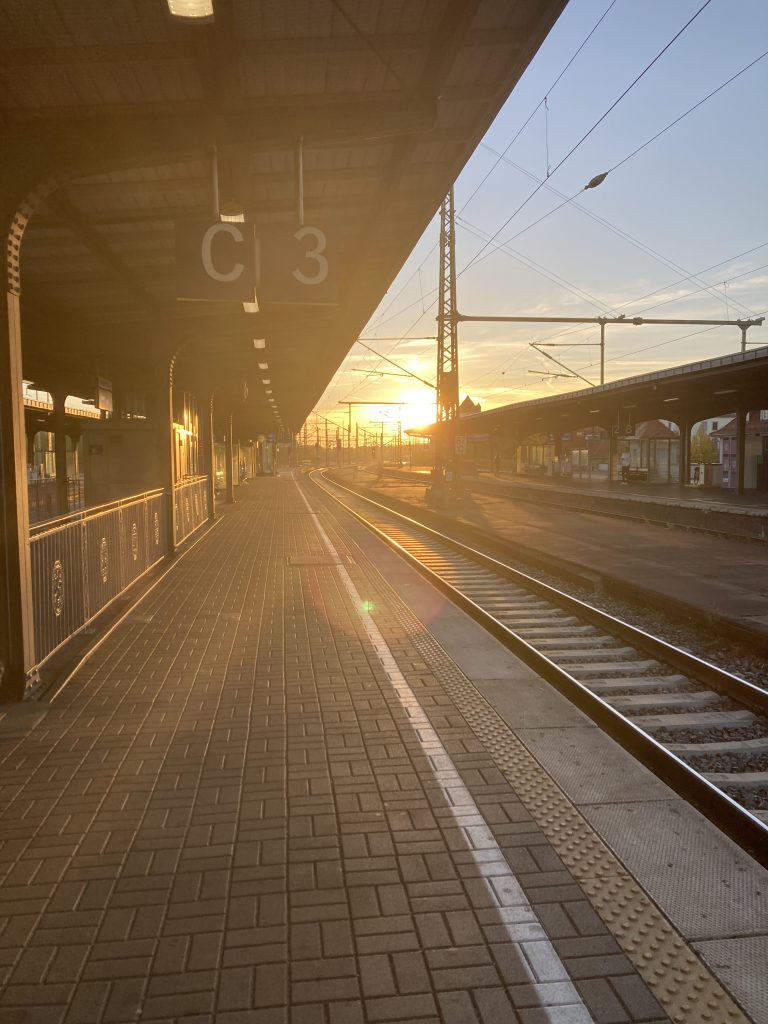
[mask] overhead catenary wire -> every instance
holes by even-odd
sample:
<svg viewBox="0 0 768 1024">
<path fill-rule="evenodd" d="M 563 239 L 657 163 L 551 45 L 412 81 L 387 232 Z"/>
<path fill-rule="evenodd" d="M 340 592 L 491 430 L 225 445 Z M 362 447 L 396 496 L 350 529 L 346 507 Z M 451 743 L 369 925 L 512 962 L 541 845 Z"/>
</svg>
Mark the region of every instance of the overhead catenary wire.
<svg viewBox="0 0 768 1024">
<path fill-rule="evenodd" d="M 691 279 L 695 279 L 697 275 L 689 272 L 688 270 L 654 249 L 649 245 L 577 201 L 574 197 L 568 198 L 554 186 L 545 181 L 544 185 L 546 190 L 562 199 L 570 201 L 572 207 L 639 250 L 669 268 L 687 275 Z M 522 174 L 537 182 L 543 180 L 521 165 L 504 156 L 504 162 Z M 712 284 L 707 287 L 713 295 L 719 295 L 716 285 Z M 739 303 L 745 315 L 752 316 L 752 311 L 747 307 Z M 480 144 L 493 153 L 497 152 L 484 143 Z"/>
<path fill-rule="evenodd" d="M 644 149 L 671 128 L 679 123 L 692 112 L 700 107 L 704 103 L 753 67 L 768 55 L 768 51 L 765 52 L 753 60 L 730 78 L 708 94 L 682 114 L 658 132 L 651 138 L 641 145 L 612 167 L 610 171 L 606 171 L 592 179 L 592 181 L 571 196 L 564 199 L 560 204 L 544 214 L 535 221 L 525 227 L 524 231 L 528 230 L 562 208 L 570 203 L 573 203 L 577 196 L 591 187 L 594 187 L 594 183 L 600 183 L 614 170 L 621 166 Z M 528 197 L 517 209 L 505 223 L 489 240 L 459 273 L 459 276 L 471 267 L 486 258 L 485 251 L 488 245 L 496 239 L 501 232 L 534 195 L 542 188 L 549 187 L 548 183 L 548 179 L 542 179 Z M 507 239 L 501 245 L 505 245 L 517 238 L 523 232 L 521 231 Z M 582 143 L 578 143 L 555 168 L 555 172 L 568 156 Z M 697 14 L 701 12 L 707 5 L 706 3 L 699 10 Z M 745 307 L 741 307 L 748 313 L 751 312 Z M 590 133 L 588 132 L 581 141 L 583 141 Z M 684 31 L 686 25 L 680 32 Z M 709 287 L 714 290 L 714 286 Z M 635 81 L 639 80 L 640 75 Z"/>
<path fill-rule="evenodd" d="M 690 280 L 699 280 L 702 274 L 711 272 L 768 246 L 768 241 L 747 249 L 728 258 L 701 270 L 669 283 L 620 304 L 617 309 L 622 310 L 677 285 L 683 284 Z M 575 327 L 564 331 L 559 331 L 540 340 L 543 341 L 555 340 L 560 337 L 575 333 L 581 333 L 590 328 Z M 638 315 L 657 307 L 653 306 L 637 311 Z M 754 273 L 761 267 L 749 269 L 746 273 Z M 749 317 L 757 316 L 751 310 L 747 310 Z M 704 285 L 700 290 L 706 290 L 708 286 Z M 735 280 L 734 276 L 727 280 Z M 735 277 L 744 276 L 740 274 Z"/>
<path fill-rule="evenodd" d="M 768 55 L 766 51 L 745 66 L 714 90 L 713 90 L 664 128 L 613 166 L 611 170 L 617 169 L 702 105 L 719 92 L 757 64 Z M 616 106 L 634 86 L 705 8 L 712 0 L 707 0 L 700 8 L 623 92 L 593 126 L 556 166 L 550 174 L 554 174 L 585 140 L 597 126 Z M 494 234 L 489 236 L 482 247 L 458 273 L 457 277 L 461 276 L 468 270 L 495 252 L 499 247 L 493 249 L 491 253 L 485 253 L 489 246 L 493 244 L 498 236 L 539 190 L 545 187 L 559 195 L 563 195 L 551 186 L 548 179 L 537 179 L 535 175 L 525 172 L 538 182 L 536 186 L 523 202 Z M 590 186 L 585 186 L 570 196 L 565 196 L 562 202 L 502 242 L 501 246 L 508 244 L 567 205 L 573 204 L 585 212 L 587 208 L 575 203 L 575 199 Z M 656 258 L 673 266 L 672 261 L 667 260 L 657 252 L 632 239 L 630 235 L 616 228 L 602 218 L 592 215 L 607 227 L 639 245 Z M 386 320 L 376 322 L 380 327 L 417 303 L 411 303 Z M 496 166 L 501 160 L 505 160 L 511 143 L 498 157 Z M 464 210 L 478 189 L 475 190 L 460 211 Z M 742 306 L 743 311 L 749 315 L 750 309 Z M 597 177 L 604 178 L 609 172 L 605 172 Z M 487 174 L 478 188 L 487 180 Z M 714 290 L 715 286 L 711 284 L 710 289 Z M 418 270 L 424 265 L 425 259 Z M 434 294 L 434 288 L 429 294 Z M 423 294 L 421 299 L 423 307 Z M 432 308 L 433 302 L 428 309 Z"/>
<path fill-rule="evenodd" d="M 719 326 L 709 327 L 680 336 L 624 353 L 608 358 L 606 362 L 618 361 L 632 355 L 635 355 L 684 340 L 703 334 L 711 333 L 713 331 L 723 329 Z M 757 314 L 758 317 L 768 315 L 768 310 L 764 310 Z M 593 363 L 581 368 L 586 369 L 597 364 Z"/>
<path fill-rule="evenodd" d="M 618 0 L 612 0 L 584 39 L 558 74 L 547 90 L 546 96 L 550 96 Z M 427 261 L 437 249 L 437 243 L 435 243 L 415 270 L 384 309 L 384 314 L 408 286 L 417 274 L 420 280 L 420 273 Z M 462 213 L 485 184 L 500 162 L 500 157 L 490 169 L 463 204 L 458 213 Z M 544 101 L 542 98 L 536 106 L 504 150 L 505 154 L 509 151 L 536 114 Z M 375 330 L 381 319 L 370 326 L 369 330 Z M 424 297 L 422 288 L 422 307 Z"/>
<path fill-rule="evenodd" d="M 710 272 L 768 246 L 768 241 L 721 261 L 685 278 L 679 279 L 645 294 L 620 304 L 616 308 L 621 310 L 676 285 L 695 278 L 702 274 Z M 592 329 L 592 326 L 575 326 L 566 330 L 561 330 L 537 340 L 542 343 L 556 340 L 560 338 L 583 334 Z M 468 382 L 468 387 L 494 373 L 505 372 L 507 368 L 515 362 L 526 349 L 521 349 L 509 360 L 501 363 Z M 756 273 L 767 265 L 763 265 L 732 276 L 728 281 L 736 280 Z M 667 302 L 649 306 L 637 311 L 639 316 Z M 691 292 L 668 301 L 676 301 L 696 292 Z"/>
<path fill-rule="evenodd" d="M 595 129 L 621 101 L 629 92 L 643 77 L 650 69 L 673 44 L 701 13 L 707 7 L 711 0 L 706 0 L 699 9 L 665 46 L 634 80 L 629 85 L 604 113 L 592 127 L 571 149 L 559 162 L 551 172 L 552 175 L 560 168 L 589 136 Z M 511 216 L 491 237 L 462 269 L 458 272 L 457 277 L 459 277 L 479 261 L 480 257 L 484 253 L 488 246 L 514 218 L 543 186 L 543 181 L 535 188 Z M 567 199 L 559 206 L 545 214 L 529 225 L 524 230 L 528 230 L 570 202 L 585 189 L 581 189 L 573 196 Z M 485 182 L 494 168 L 489 171 L 462 207 L 459 213 L 463 211 L 479 189 Z M 506 153 L 523 129 L 534 115 L 541 105 L 540 102 L 527 121 L 513 139 L 504 152 Z M 614 4 L 611 3 L 591 32 L 588 36 L 586 42 Z M 582 45 L 558 78 L 554 84 L 556 84 L 560 79 L 582 48 L 584 44 Z M 522 231 L 506 240 L 507 243 L 522 234 Z M 376 325 L 380 326 L 389 321 L 384 321 L 379 320 Z M 425 257 L 418 269 L 419 271 L 428 257 Z M 390 352 L 397 348 L 396 343 L 390 351 Z M 428 255 L 429 256 L 434 251 L 435 245 Z M 434 302 L 427 308 L 431 309 L 434 304 Z M 416 303 L 410 303 L 408 308 Z M 421 314 L 425 316 L 426 310 Z M 396 318 L 391 316 L 390 320 Z M 414 275 L 410 275 L 412 280 Z M 418 323 L 419 317 L 415 323 Z M 432 293 L 437 290 L 435 288 Z"/>
<path fill-rule="evenodd" d="M 672 38 L 633 80 L 589 129 L 571 148 L 552 170 L 551 175 L 555 174 L 639 82 L 700 15 L 713 0 L 706 0 Z M 463 273 L 476 263 L 489 244 L 500 234 L 544 186 L 545 182 L 540 182 L 507 219 L 501 227 L 491 236 L 491 240 L 479 250 L 459 273 Z M 593 186 L 594 178 L 582 191 Z"/>
<path fill-rule="evenodd" d="M 768 56 L 768 51 L 765 51 L 720 85 L 697 102 L 613 166 L 608 173 L 612 173 L 647 147 L 657 140 L 669 130 L 678 124 L 701 106 Z"/>
<path fill-rule="evenodd" d="M 557 86 L 618 0 L 611 0 L 611 2 L 547 90 L 543 98 L 539 101 L 503 151 L 503 156 L 507 153 L 533 119 L 538 111 Z M 493 165 L 487 172 L 463 204 L 458 213 L 461 214 L 471 202 L 493 173 L 503 157 L 499 157 Z"/>
<path fill-rule="evenodd" d="M 696 272 L 688 274 L 642 295 L 626 301 L 615 307 L 610 307 L 608 303 L 603 303 L 603 308 L 612 308 L 616 312 L 677 285 L 682 284 L 689 280 L 697 280 L 703 275 L 760 250 L 768 245 L 768 241 L 749 248 Z M 575 327 L 546 336 L 539 340 L 544 341 L 554 340 L 573 334 L 581 334 L 590 328 Z M 504 366 L 509 364 L 504 363 L 487 372 L 467 383 L 470 385 L 486 376 L 498 371 Z M 506 242 L 495 244 L 494 252 L 498 251 L 505 252 Z M 739 304 L 744 311 L 750 316 L 754 315 L 749 308 Z M 420 315 L 415 322 L 408 329 L 409 333 L 422 317 Z M 712 285 L 704 285 L 701 290 L 711 290 Z M 407 336 L 403 336 L 399 340 L 408 340 Z M 410 306 L 404 308 L 401 312 L 405 311 Z M 429 308 L 435 305 L 433 301 Z M 753 270 L 746 273 L 756 272 Z M 505 254 L 512 255 L 510 252 Z M 655 307 L 647 307 L 650 309 Z"/>
<path fill-rule="evenodd" d="M 750 62 L 711 92 L 689 108 L 682 114 L 671 122 L 649 139 L 630 153 L 610 169 L 614 171 L 655 141 L 714 96 L 756 65 L 768 55 L 768 50 Z M 627 233 L 617 228 L 604 219 L 595 214 L 593 214 L 580 204 L 574 202 L 576 198 L 580 194 L 586 189 L 582 188 L 571 196 L 563 198 L 563 202 L 528 225 L 522 231 L 517 233 L 504 241 L 502 245 L 493 250 L 495 252 L 498 248 L 502 248 L 507 245 L 525 231 L 529 230 L 551 215 L 570 203 L 588 214 L 608 228 L 624 237 L 629 241 L 643 249 L 649 254 L 670 266 L 677 268 L 677 265 L 663 257 L 662 255 L 634 239 Z M 621 95 L 592 127 L 558 164 L 552 173 L 557 170 L 589 135 L 597 126 L 626 95 L 629 91 L 645 74 L 658 60 L 663 54 L 687 28 L 692 22 L 707 6 L 710 0 L 707 0 L 689 20 L 640 74 L 633 81 Z M 537 186 L 530 194 L 524 202 L 517 209 L 501 228 L 491 236 L 487 240 L 483 246 L 460 272 L 457 276 L 461 276 L 465 271 L 479 262 L 486 249 L 495 239 L 501 232 L 520 211 L 539 189 L 545 187 L 557 194 L 563 196 L 559 192 L 550 185 L 547 178 L 541 180 L 536 178 L 536 176 L 527 172 L 522 168 L 518 168 L 538 182 Z M 506 154 L 520 133 L 519 131 L 515 136 L 512 141 L 501 154 L 497 154 L 497 160 L 490 172 L 489 171 L 462 207 L 459 213 L 466 208 L 468 204 L 493 171 L 500 161 L 506 160 Z M 744 314 L 751 315 L 751 310 L 742 304 L 738 303 Z M 713 293 L 717 293 L 717 289 L 716 285 L 709 285 L 706 289 Z M 612 3 L 604 14 L 603 19 L 613 5 Z M 600 176 L 602 178 L 611 172 L 604 172 L 604 175 Z M 495 152 L 490 147 L 486 146 L 491 152 Z M 566 65 L 565 71 L 573 59 Z M 583 48 L 583 43 L 576 54 Z M 395 319 L 398 314 L 395 314 L 391 319 Z M 422 296 L 422 308 L 423 306 L 423 294 Z M 398 346 L 395 344 L 392 350 Z M 378 322 L 383 325 L 383 321 Z M 555 83 L 560 80 L 558 78 Z"/>
<path fill-rule="evenodd" d="M 575 296 L 586 300 L 597 309 L 602 311 L 607 309 L 613 310 L 612 306 L 566 279 L 526 256 L 502 244 L 499 249 L 529 269 L 565 289 Z M 459 216 L 456 221 L 468 232 L 481 240 L 487 239 L 487 232 Z"/>
<path fill-rule="evenodd" d="M 633 157 L 649 146 L 673 127 L 681 122 L 686 117 L 697 109 L 714 96 L 724 89 L 734 81 L 744 74 L 767 56 L 768 56 L 768 51 L 765 52 L 741 69 L 724 82 L 720 84 L 717 88 L 711 91 L 704 97 L 672 121 L 649 139 L 633 150 L 625 157 L 611 168 L 612 171 L 616 169 L 624 164 Z M 557 170 L 562 164 L 583 142 L 608 115 L 633 86 L 639 81 L 664 53 L 686 29 L 702 12 L 709 4 L 710 0 L 707 0 L 707 2 L 701 5 L 695 13 L 689 20 L 669 42 L 664 48 L 644 70 L 634 80 L 621 95 L 592 127 L 582 138 L 557 165 L 554 170 Z M 545 214 L 538 220 L 527 226 L 522 230 L 528 230 L 545 217 L 550 215 L 570 202 L 573 202 L 575 207 L 582 209 L 597 220 L 602 222 L 602 218 L 598 218 L 597 215 L 592 214 L 579 204 L 574 202 L 575 196 L 579 195 L 578 191 L 573 197 L 565 197 L 563 202 L 549 213 Z M 460 274 L 463 273 L 476 263 L 479 262 L 480 255 L 484 250 L 500 233 L 509 221 L 509 219 L 495 235 L 490 237 L 484 246 L 461 271 Z M 693 294 L 697 291 L 706 290 L 715 293 L 716 289 L 716 285 L 710 284 L 703 284 L 701 288 L 687 293 L 683 295 L 675 297 L 657 305 L 664 305 L 684 298 L 688 295 Z M 427 310 L 424 310 L 424 300 L 423 289 L 420 287 L 422 293 L 419 301 L 422 307 L 422 312 L 412 326 L 408 328 L 408 331 L 412 330 Z M 633 245 L 637 240 L 632 240 L 631 236 L 606 222 L 605 225 L 610 229 L 632 241 L 633 241 Z M 664 262 L 668 262 L 661 256 L 649 247 L 645 247 L 642 243 L 636 243 L 641 247 L 643 247 L 645 251 Z M 552 189 L 552 187 L 546 180 L 539 183 L 534 191 L 538 191 L 538 189 L 545 186 L 556 194 L 558 194 L 556 189 Z M 508 239 L 500 245 L 495 247 L 494 251 L 503 250 L 503 247 L 512 239 Z M 697 275 L 690 274 L 685 277 L 680 279 L 679 283 L 685 280 L 693 280 Z M 498 157 L 497 162 L 494 166 L 495 167 L 501 159 L 506 159 L 505 155 L 509 147 Z M 754 270 L 752 271 L 747 271 L 741 274 L 734 276 L 737 277 L 743 277 L 755 272 Z M 396 348 L 398 343 L 402 340 L 407 340 L 406 335 L 401 338 L 399 338 L 397 343 L 393 346 L 392 352 Z M 747 307 L 740 303 L 739 304 L 741 308 L 751 315 L 751 311 Z M 560 335 L 554 335 L 554 337 L 561 336 L 571 332 L 560 332 Z M 465 229 L 473 227 L 466 222 L 464 225 Z M 632 303 L 624 303 L 617 308 L 621 308 Z M 515 258 L 519 258 L 517 254 L 509 253 Z M 630 302 L 637 302 L 641 300 L 640 298 L 632 300 Z M 677 266 L 669 261 L 667 265 Z M 378 326 L 382 325 L 384 321 L 379 321 Z M 420 279 L 420 267 L 417 273 Z M 421 267 L 425 264 L 426 260 L 422 262 Z M 429 308 L 433 308 L 434 304 L 433 302 Z M 389 319 L 394 319 L 399 313 Z M 468 205 L 465 203 L 462 210 Z M 409 280 L 413 280 L 413 274 Z M 673 338 L 669 343 L 671 344 L 674 340 Z M 519 208 L 513 216 L 514 217 L 520 208 Z M 656 308 L 656 307 L 652 305 L 651 309 Z M 652 293 L 648 293 L 648 295 L 654 294 L 653 291 Z M 703 273 L 706 271 L 701 271 L 698 273 Z M 655 291 L 659 291 L 663 289 L 658 289 Z M 746 252 L 753 251 L 755 250 L 749 250 Z M 694 332 L 697 333 L 705 333 L 703 332 Z M 532 174 L 531 177 L 536 178 Z M 391 305 L 386 308 L 391 308 Z M 516 234 L 513 238 L 518 236 Z M 512 161 L 506 161 L 510 163 Z M 612 8 L 613 4 L 610 5 Z"/>
</svg>

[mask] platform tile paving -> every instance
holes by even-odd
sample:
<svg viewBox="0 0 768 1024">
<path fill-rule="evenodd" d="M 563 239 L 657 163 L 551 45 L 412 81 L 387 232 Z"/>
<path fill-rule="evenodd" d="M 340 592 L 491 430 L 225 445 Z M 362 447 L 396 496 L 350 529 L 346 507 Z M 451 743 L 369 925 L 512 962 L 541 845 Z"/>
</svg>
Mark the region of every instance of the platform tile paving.
<svg viewBox="0 0 768 1024">
<path fill-rule="evenodd" d="M 0 1019 L 6 1024 L 365 1024 L 369 1022 L 570 1024 L 569 994 L 545 942 L 536 943 L 538 918 L 597 1024 L 667 1019 L 402 628 L 383 602 L 378 611 L 386 639 L 526 893 L 531 906 L 504 906 L 482 878 L 483 868 L 447 806 L 405 712 L 393 701 L 389 682 L 332 565 L 287 565 L 287 555 L 322 555 L 323 549 L 289 479 L 256 486 L 99 649 L 57 699 L 35 714 L 11 710 L 0 724 Z M 510 920 L 530 941 L 509 942 Z"/>
</svg>

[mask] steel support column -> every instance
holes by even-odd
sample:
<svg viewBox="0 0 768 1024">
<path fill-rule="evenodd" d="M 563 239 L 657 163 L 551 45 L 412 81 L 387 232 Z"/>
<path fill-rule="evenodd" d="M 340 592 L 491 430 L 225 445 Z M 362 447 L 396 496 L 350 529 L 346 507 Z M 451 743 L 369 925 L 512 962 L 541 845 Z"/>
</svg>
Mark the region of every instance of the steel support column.
<svg viewBox="0 0 768 1024">
<path fill-rule="evenodd" d="M 225 448 L 225 478 L 226 492 L 225 499 L 226 503 L 230 504 L 234 503 L 233 460 L 234 456 L 232 432 L 233 432 L 233 417 L 231 411 L 227 418 L 226 425 Z"/>
<path fill-rule="evenodd" d="M 607 428 L 608 452 L 608 481 L 609 483 L 614 481 L 614 472 L 615 438 L 612 431 L 612 424 L 609 424 Z"/>
<path fill-rule="evenodd" d="M 213 410 L 214 394 L 202 396 L 200 423 L 204 458 L 204 464 L 208 475 L 206 491 L 208 506 L 208 521 L 213 522 L 215 518 L 215 472 L 213 440 L 214 436 L 213 425 Z"/>
<path fill-rule="evenodd" d="M 691 432 L 692 424 L 687 416 L 680 419 L 678 425 L 680 432 L 680 484 L 686 486 L 690 484 L 691 472 Z M 671 465 L 671 457 L 668 461 L 668 465 Z"/>
<path fill-rule="evenodd" d="M 158 464 L 160 468 L 160 486 L 164 489 L 166 506 L 165 529 L 166 556 L 172 558 L 176 553 L 175 502 L 174 488 L 175 482 L 175 460 L 173 418 L 173 381 L 174 363 L 173 359 L 168 363 L 162 363 L 159 368 L 157 390 L 158 398 L 156 406 L 157 424 Z"/>
<path fill-rule="evenodd" d="M 745 467 L 746 445 L 746 422 L 749 411 L 739 404 L 736 417 L 737 425 L 737 483 L 736 494 L 743 495 L 745 488 Z"/>
<path fill-rule="evenodd" d="M 57 511 L 61 516 L 68 513 L 68 494 L 65 409 L 66 391 L 59 389 L 54 389 L 51 393 L 53 404 L 54 447 L 56 476 Z"/>
<path fill-rule="evenodd" d="M 24 694 L 27 675 L 35 663 L 30 549 L 26 445 L 22 387 L 22 357 L 19 298 L 18 292 L 6 291 L 6 313 L 0 313 L 0 501 L 2 505 L 0 560 L 0 584 L 3 588 L 0 606 L 0 701 L 22 700 Z"/>
</svg>

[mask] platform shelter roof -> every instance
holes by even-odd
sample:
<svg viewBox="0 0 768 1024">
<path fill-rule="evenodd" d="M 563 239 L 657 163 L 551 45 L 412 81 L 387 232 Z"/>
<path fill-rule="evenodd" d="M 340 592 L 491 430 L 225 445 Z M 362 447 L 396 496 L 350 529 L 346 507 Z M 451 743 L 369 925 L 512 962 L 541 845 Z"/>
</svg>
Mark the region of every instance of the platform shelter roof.
<svg viewBox="0 0 768 1024">
<path fill-rule="evenodd" d="M 57 373 L 144 377 L 147 363 L 177 350 L 188 378 L 249 381 L 245 418 L 262 430 L 274 425 L 257 362 L 267 362 L 272 393 L 284 425 L 298 428 L 381 299 L 447 191 L 565 5 L 563 0 L 216 0 L 211 24 L 182 23 L 169 14 L 167 0 L 0 0 L 3 22 L 0 63 L 4 158 L 0 167 L 0 197 L 5 215 L 22 224 L 32 209 L 20 256 L 26 376 L 45 388 Z M 212 217 L 211 152 L 218 154 L 220 208 L 257 223 L 257 230 L 298 223 L 298 140 L 302 142 L 304 223 L 323 227 L 338 288 L 334 301 L 320 305 L 288 302 L 261 303 L 258 313 L 245 311 L 240 303 L 177 302 L 175 288 L 174 221 Z M 266 338 L 266 349 L 255 353 L 252 338 Z"/>
<path fill-rule="evenodd" d="M 589 424 L 621 428 L 621 434 L 633 433 L 635 424 L 656 419 L 693 424 L 710 416 L 726 415 L 738 407 L 746 411 L 765 407 L 768 393 L 768 347 L 764 346 L 743 352 L 739 352 L 617 380 L 604 385 L 503 406 L 461 418 L 462 428 L 469 432 L 483 430 L 520 435 L 541 431 L 558 432 Z M 423 431 L 428 435 L 433 428 L 426 427 Z"/>
</svg>

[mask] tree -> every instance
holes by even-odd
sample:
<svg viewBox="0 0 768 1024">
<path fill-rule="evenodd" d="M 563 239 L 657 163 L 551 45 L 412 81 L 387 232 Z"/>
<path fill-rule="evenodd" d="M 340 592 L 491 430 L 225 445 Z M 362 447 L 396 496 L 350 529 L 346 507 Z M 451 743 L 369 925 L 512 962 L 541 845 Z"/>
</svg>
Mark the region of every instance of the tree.
<svg viewBox="0 0 768 1024">
<path fill-rule="evenodd" d="M 707 434 L 704 424 L 701 424 L 692 437 L 690 451 L 690 462 L 693 464 L 716 464 L 719 460 L 717 445 L 714 439 Z"/>
</svg>

